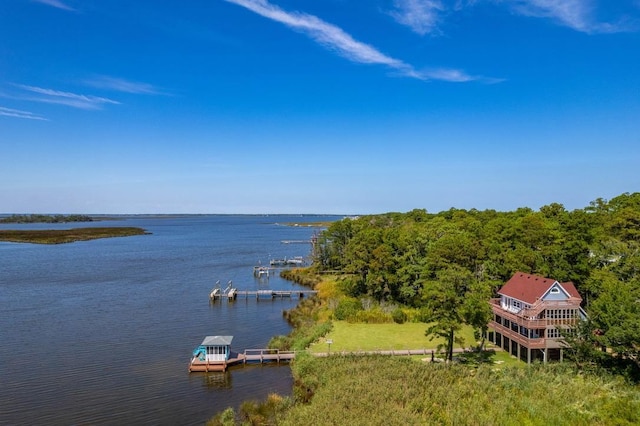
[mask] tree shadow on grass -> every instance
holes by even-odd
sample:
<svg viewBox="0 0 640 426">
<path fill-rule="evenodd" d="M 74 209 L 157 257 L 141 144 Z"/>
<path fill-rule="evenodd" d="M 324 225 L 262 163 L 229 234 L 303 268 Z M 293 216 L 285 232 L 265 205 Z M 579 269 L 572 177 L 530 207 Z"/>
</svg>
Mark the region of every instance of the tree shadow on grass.
<svg viewBox="0 0 640 426">
<path fill-rule="evenodd" d="M 496 351 L 492 349 L 483 350 L 471 349 L 473 350 L 466 351 L 462 353 L 457 354 L 454 358 L 457 362 L 468 365 L 473 366 L 481 365 L 486 364 L 493 364 L 495 359 Z"/>
</svg>

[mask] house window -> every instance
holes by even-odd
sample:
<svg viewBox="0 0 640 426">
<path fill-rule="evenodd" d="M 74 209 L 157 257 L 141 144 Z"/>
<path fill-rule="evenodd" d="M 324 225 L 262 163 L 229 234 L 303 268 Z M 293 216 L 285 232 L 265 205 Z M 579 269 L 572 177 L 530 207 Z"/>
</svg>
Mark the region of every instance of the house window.
<svg viewBox="0 0 640 426">
<path fill-rule="evenodd" d="M 548 329 L 547 332 L 547 338 L 557 338 L 561 337 L 560 330 L 554 328 L 552 329 Z"/>
<path fill-rule="evenodd" d="M 226 348 L 222 346 L 213 346 L 211 347 L 207 347 L 207 354 L 210 355 L 222 355 L 226 354 Z"/>
<path fill-rule="evenodd" d="M 555 294 L 561 293 L 560 292 L 560 291 L 558 287 L 555 287 L 551 289 L 550 293 Z"/>
</svg>

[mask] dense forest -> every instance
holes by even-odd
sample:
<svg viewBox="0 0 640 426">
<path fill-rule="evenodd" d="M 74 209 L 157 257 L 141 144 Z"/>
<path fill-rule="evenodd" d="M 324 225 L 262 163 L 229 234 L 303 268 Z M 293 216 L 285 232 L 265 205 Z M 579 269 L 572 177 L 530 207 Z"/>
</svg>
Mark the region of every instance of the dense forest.
<svg viewBox="0 0 640 426">
<path fill-rule="evenodd" d="M 365 298 L 417 308 L 423 312 L 422 320 L 431 324 L 428 334 L 449 338 L 451 348 L 461 324 L 472 325 L 480 333 L 485 329 L 491 314 L 487 301 L 517 271 L 539 275 L 563 282 L 571 280 L 582 295 L 589 318 L 575 335 L 568 338 L 575 362 L 631 364 L 636 371 L 640 364 L 640 193 L 624 193 L 610 200 L 598 199 L 585 208 L 568 211 L 560 204 L 555 203 L 541 207 L 538 211 L 523 207 L 511 212 L 451 209 L 434 215 L 422 210 L 349 218 L 333 223 L 319 237 L 314 250 L 314 264 L 319 271 L 342 274 L 341 287 L 354 299 Z"/>
</svg>

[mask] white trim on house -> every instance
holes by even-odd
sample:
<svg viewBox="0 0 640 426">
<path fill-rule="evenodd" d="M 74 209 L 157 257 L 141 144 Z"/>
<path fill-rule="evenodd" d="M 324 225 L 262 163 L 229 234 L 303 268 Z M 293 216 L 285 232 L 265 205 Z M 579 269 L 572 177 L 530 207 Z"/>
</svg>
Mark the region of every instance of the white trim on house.
<svg viewBox="0 0 640 426">
<path fill-rule="evenodd" d="M 570 293 L 556 280 L 545 292 L 541 297 L 541 300 L 565 300 L 571 297 Z M 565 295 L 564 299 L 558 299 L 555 297 L 561 293 Z"/>
<path fill-rule="evenodd" d="M 532 306 L 518 299 L 503 295 L 499 295 L 501 296 L 501 307 L 505 310 L 513 313 L 517 313 L 524 309 L 528 309 Z"/>
</svg>

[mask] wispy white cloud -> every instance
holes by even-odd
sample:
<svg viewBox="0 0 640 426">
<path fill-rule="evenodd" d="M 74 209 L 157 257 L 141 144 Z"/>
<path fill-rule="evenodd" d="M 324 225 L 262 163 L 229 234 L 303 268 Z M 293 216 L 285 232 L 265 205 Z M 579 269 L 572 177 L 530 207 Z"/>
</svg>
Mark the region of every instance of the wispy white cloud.
<svg viewBox="0 0 640 426">
<path fill-rule="evenodd" d="M 514 13 L 525 16 L 550 19 L 560 25 L 588 34 L 636 31 L 639 27 L 638 20 L 623 17 L 613 22 L 604 22 L 598 19 L 597 12 L 597 0 L 394 0 L 395 10 L 388 13 L 399 23 L 407 26 L 420 35 L 441 33 L 440 27 L 443 23 L 446 15 L 480 3 L 492 3 L 510 8 Z M 640 0 L 633 0 L 636 6 L 640 5 Z"/>
<path fill-rule="evenodd" d="M 120 104 L 120 102 L 106 98 L 90 95 L 77 94 L 73 93 L 25 85 L 15 85 L 25 91 L 36 95 L 19 95 L 19 98 L 32 101 L 46 103 L 59 104 L 81 109 L 92 110 L 99 109 L 106 104 Z"/>
<path fill-rule="evenodd" d="M 239 5 L 264 17 L 283 24 L 295 30 L 305 34 L 318 43 L 335 52 L 353 62 L 384 65 L 396 71 L 401 75 L 422 80 L 438 80 L 455 82 L 479 80 L 479 78 L 470 76 L 459 70 L 451 70 L 447 73 L 437 73 L 433 74 L 420 72 L 411 65 L 387 55 L 370 45 L 356 40 L 350 35 L 340 28 L 322 20 L 315 16 L 300 12 L 288 12 L 270 3 L 266 0 L 224 0 Z"/>
<path fill-rule="evenodd" d="M 442 14 L 445 10 L 445 6 L 441 0 L 394 0 L 395 9 L 389 13 L 397 22 L 410 28 L 415 32 L 421 35 L 432 33 L 436 34 L 440 32 L 438 26 L 442 18 Z"/>
<path fill-rule="evenodd" d="M 242 6 L 264 17 L 281 23 L 289 27 L 304 33 L 319 43 L 335 51 L 350 60 L 362 63 L 383 64 L 397 69 L 410 67 L 401 61 L 388 56 L 371 46 L 356 40 L 340 28 L 309 14 L 297 12 L 288 12 L 263 0 L 225 0 L 229 2 Z"/>
<path fill-rule="evenodd" d="M 596 3 L 592 0 L 506 0 L 515 12 L 527 16 L 538 17 L 551 19 L 562 25 L 584 33 L 608 33 L 623 32 L 632 30 L 631 26 L 623 20 L 614 23 L 604 22 L 599 22 L 595 15 Z"/>
<path fill-rule="evenodd" d="M 31 112 L 13 109 L 0 106 L 0 116 L 14 117 L 16 118 L 47 121 L 49 120 L 37 114 Z"/>
<path fill-rule="evenodd" d="M 71 7 L 59 0 L 34 0 L 32 1 L 50 6 L 56 8 L 69 11 L 74 11 L 77 10 Z"/>
<path fill-rule="evenodd" d="M 88 85 L 96 88 L 109 90 L 126 93 L 155 95 L 164 94 L 159 89 L 152 85 L 147 83 L 131 81 L 119 78 L 107 76 L 98 76 L 87 80 L 84 82 Z"/>
<path fill-rule="evenodd" d="M 440 68 L 438 69 L 433 69 L 421 70 L 420 74 L 426 79 L 433 80 L 438 80 L 450 82 L 463 82 L 478 81 L 489 82 L 493 83 L 503 81 L 496 79 L 490 79 L 479 76 L 472 76 L 459 70 L 451 69 Z"/>
</svg>

